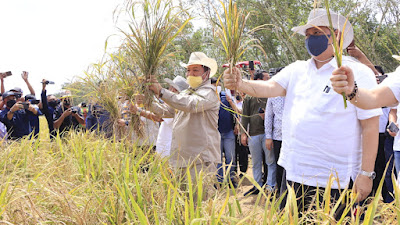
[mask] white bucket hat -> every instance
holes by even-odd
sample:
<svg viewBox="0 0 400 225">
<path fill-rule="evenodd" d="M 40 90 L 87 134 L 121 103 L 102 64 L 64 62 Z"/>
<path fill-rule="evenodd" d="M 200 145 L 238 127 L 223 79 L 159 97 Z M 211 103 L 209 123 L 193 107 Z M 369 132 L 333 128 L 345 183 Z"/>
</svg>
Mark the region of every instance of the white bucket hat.
<svg viewBox="0 0 400 225">
<path fill-rule="evenodd" d="M 393 58 L 400 61 L 400 56 L 398 55 L 392 55 Z"/>
<path fill-rule="evenodd" d="M 319 27 L 323 26 L 330 27 L 328 16 L 326 10 L 321 8 L 316 8 L 311 11 L 309 15 L 307 24 L 303 25 L 304 26 L 299 26 L 292 28 L 292 32 L 298 33 L 305 36 L 306 30 L 313 27 Z M 346 22 L 346 18 L 330 10 L 330 13 L 332 21 L 333 28 L 343 32 L 344 39 L 343 44 L 343 49 L 347 48 L 353 40 L 354 37 L 353 28 L 349 21 Z M 342 30 L 345 23 L 346 24 L 344 32 Z"/>
<path fill-rule="evenodd" d="M 179 92 L 180 92 L 189 88 L 189 86 L 185 78 L 181 76 L 177 76 L 172 80 L 168 78 L 165 78 L 164 81 L 173 87 Z"/>
<path fill-rule="evenodd" d="M 207 57 L 203 52 L 192 52 L 190 56 L 189 61 L 187 64 L 183 63 L 181 63 L 181 66 L 186 68 L 191 65 L 201 65 L 210 68 L 210 77 L 214 76 L 216 74 L 218 67 L 216 60 L 212 58 Z"/>
</svg>

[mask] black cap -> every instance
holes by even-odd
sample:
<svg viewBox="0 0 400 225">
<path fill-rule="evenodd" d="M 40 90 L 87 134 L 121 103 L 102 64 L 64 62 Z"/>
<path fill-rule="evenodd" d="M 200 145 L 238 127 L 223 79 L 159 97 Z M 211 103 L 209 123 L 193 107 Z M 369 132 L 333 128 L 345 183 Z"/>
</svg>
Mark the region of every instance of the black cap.
<svg viewBox="0 0 400 225">
<path fill-rule="evenodd" d="M 30 100 L 36 100 L 36 97 L 34 95 L 30 94 L 29 94 L 25 96 L 25 101 Z"/>
<path fill-rule="evenodd" d="M 16 93 L 11 91 L 6 91 L 8 92 L 3 93 L 2 98 L 3 96 L 3 99 L 8 97 L 11 96 L 15 96 Z"/>
</svg>

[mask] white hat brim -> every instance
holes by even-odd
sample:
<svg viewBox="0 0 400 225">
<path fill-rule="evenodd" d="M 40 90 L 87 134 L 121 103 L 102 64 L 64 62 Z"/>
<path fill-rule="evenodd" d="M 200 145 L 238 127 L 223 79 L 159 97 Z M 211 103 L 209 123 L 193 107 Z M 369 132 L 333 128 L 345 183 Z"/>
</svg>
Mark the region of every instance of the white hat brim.
<svg viewBox="0 0 400 225">
<path fill-rule="evenodd" d="M 180 65 L 185 68 L 186 68 L 191 65 L 200 65 L 205 66 L 209 68 L 210 68 L 210 77 L 213 77 L 216 73 L 218 68 L 217 63 L 214 59 L 209 58 L 201 61 L 192 61 L 186 64 L 181 62 Z"/>
</svg>

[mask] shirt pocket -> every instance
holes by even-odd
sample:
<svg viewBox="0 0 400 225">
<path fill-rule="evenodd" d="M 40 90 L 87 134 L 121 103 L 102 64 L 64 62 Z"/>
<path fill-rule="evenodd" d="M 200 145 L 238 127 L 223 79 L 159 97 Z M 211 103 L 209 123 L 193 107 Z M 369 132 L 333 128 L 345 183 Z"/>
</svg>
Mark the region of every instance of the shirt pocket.
<svg viewBox="0 0 400 225">
<path fill-rule="evenodd" d="M 342 95 L 338 94 L 332 90 L 328 93 L 323 92 L 319 94 L 319 95 L 316 99 L 315 105 L 314 109 L 319 112 L 322 113 L 345 113 L 345 111 L 350 109 L 345 109 L 344 103 Z"/>
</svg>

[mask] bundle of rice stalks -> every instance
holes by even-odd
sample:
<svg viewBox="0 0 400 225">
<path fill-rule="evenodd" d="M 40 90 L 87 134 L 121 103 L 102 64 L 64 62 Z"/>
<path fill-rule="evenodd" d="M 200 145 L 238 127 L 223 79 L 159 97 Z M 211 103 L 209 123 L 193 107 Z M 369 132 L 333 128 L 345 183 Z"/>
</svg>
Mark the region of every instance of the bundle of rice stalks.
<svg viewBox="0 0 400 225">
<path fill-rule="evenodd" d="M 218 12 L 217 8 L 214 8 L 216 14 L 218 18 L 219 23 L 215 23 L 216 35 L 220 40 L 224 50 L 225 54 L 225 60 L 228 61 L 230 72 L 236 64 L 242 55 L 251 47 L 258 47 L 266 56 L 265 52 L 259 44 L 259 40 L 251 38 L 251 34 L 256 31 L 262 28 L 263 26 L 257 27 L 245 33 L 247 19 L 250 17 L 250 12 L 246 12 L 242 9 L 237 9 L 237 4 L 230 0 L 227 6 L 221 1 L 220 2 L 224 11 L 224 15 L 222 17 Z M 224 105 L 221 101 L 222 106 L 227 110 L 231 111 L 228 106 Z M 217 86 L 223 74 L 223 73 L 217 78 Z M 238 112 L 234 112 L 237 121 L 238 119 Z M 242 127 L 243 131 L 247 130 Z"/>
<path fill-rule="evenodd" d="M 215 8 L 214 9 L 216 14 L 218 18 L 219 23 L 215 23 L 216 35 L 220 40 L 224 50 L 225 54 L 225 58 L 229 63 L 231 69 L 245 52 L 245 51 L 251 47 L 257 47 L 266 55 L 264 51 L 259 44 L 259 40 L 251 38 L 251 34 L 256 31 L 264 27 L 264 25 L 255 28 L 245 33 L 247 19 L 250 17 L 250 12 L 246 12 L 242 9 L 237 9 L 237 4 L 230 0 L 227 6 L 221 1 L 220 2 L 224 11 L 224 15 L 221 16 Z"/>
<path fill-rule="evenodd" d="M 126 37 L 127 42 L 125 46 L 126 50 L 126 55 L 135 67 L 135 74 L 137 83 L 135 86 L 135 91 L 146 95 L 146 105 L 150 104 L 152 97 L 145 87 L 145 82 L 152 75 L 158 75 L 158 68 L 174 54 L 165 52 L 169 45 L 174 39 L 184 28 L 191 18 L 187 16 L 186 12 L 178 7 L 174 7 L 171 0 L 162 1 L 160 0 L 143 0 L 143 1 L 131 3 L 131 7 L 132 21 L 129 25 L 129 32 L 121 31 Z M 140 76 L 144 78 L 139 79 Z"/>
</svg>

